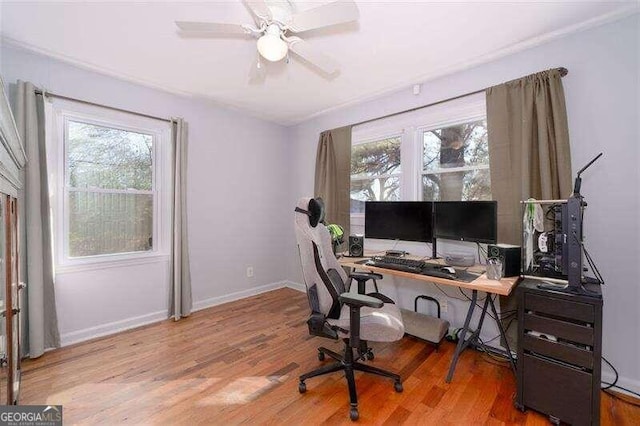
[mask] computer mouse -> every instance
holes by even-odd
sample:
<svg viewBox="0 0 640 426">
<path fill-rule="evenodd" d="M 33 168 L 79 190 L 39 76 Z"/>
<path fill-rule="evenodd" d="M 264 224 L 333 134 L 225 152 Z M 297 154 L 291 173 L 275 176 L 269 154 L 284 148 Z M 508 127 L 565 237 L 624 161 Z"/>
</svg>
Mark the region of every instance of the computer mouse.
<svg viewBox="0 0 640 426">
<path fill-rule="evenodd" d="M 456 274 L 456 270 L 453 267 L 445 266 L 441 268 L 441 270 L 447 272 L 451 274 Z"/>
</svg>

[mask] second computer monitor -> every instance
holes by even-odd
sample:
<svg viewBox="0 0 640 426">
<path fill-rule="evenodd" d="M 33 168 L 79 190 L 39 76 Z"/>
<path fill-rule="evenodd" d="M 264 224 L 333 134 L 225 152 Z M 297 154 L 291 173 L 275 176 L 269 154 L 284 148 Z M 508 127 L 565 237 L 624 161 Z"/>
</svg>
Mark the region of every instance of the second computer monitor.
<svg viewBox="0 0 640 426">
<path fill-rule="evenodd" d="M 484 243 L 497 243 L 497 201 L 452 201 L 450 202 L 435 202 L 435 226 L 434 237 L 439 238 Z"/>
<path fill-rule="evenodd" d="M 365 204 L 365 237 L 370 238 L 410 241 L 429 242 L 433 240 L 433 232 L 432 225 L 433 219 L 432 214 L 433 204 L 429 202 L 393 201 L 394 202 L 374 201 L 367 201 Z"/>
</svg>

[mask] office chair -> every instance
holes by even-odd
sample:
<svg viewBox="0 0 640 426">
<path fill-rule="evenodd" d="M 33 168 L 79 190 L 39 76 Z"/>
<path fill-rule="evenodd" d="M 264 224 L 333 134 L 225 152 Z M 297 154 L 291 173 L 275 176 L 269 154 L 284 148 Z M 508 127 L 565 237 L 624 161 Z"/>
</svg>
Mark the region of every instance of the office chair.
<svg viewBox="0 0 640 426">
<path fill-rule="evenodd" d="M 347 380 L 350 400 L 350 418 L 355 421 L 359 418 L 354 370 L 390 378 L 394 381 L 395 392 L 403 392 L 402 383 L 399 375 L 358 362 L 367 358 L 372 359 L 366 341 L 392 342 L 403 338 L 404 330 L 400 309 L 394 303 L 386 303 L 380 298 L 362 294 L 346 292 L 346 285 L 349 278 L 341 267 L 332 251 L 330 235 L 325 226 L 321 223 L 324 213 L 323 205 L 320 199 L 301 198 L 296 206 L 295 225 L 296 235 L 311 314 L 307 322 L 310 334 L 335 340 L 342 339 L 345 345 L 344 353 L 341 355 L 323 347 L 318 347 L 318 357 L 321 362 L 325 359 L 325 355 L 337 361 L 300 376 L 299 393 L 306 393 L 306 379 L 343 370 Z M 356 273 L 351 275 L 354 279 L 363 282 L 374 277 L 370 274 Z"/>
</svg>

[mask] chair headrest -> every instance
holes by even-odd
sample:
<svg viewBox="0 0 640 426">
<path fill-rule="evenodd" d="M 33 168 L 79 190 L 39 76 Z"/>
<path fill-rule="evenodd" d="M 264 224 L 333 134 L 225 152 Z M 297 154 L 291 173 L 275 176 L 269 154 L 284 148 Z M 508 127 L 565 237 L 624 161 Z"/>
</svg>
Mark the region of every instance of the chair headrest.
<svg viewBox="0 0 640 426">
<path fill-rule="evenodd" d="M 306 214 L 308 216 L 309 224 L 310 226 L 315 228 L 318 224 L 324 221 L 325 211 L 324 203 L 321 197 L 315 198 L 303 198 L 299 200 L 298 205 L 294 210 L 298 213 Z"/>
</svg>

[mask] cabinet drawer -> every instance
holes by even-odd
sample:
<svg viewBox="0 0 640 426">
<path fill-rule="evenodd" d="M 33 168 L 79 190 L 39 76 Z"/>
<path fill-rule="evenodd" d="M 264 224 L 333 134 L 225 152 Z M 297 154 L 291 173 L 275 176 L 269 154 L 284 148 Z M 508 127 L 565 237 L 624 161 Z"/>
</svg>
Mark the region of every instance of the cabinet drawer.
<svg viewBox="0 0 640 426">
<path fill-rule="evenodd" d="M 593 346 L 594 342 L 594 331 L 593 327 L 589 327 L 573 323 L 537 315 L 529 313 L 525 313 L 524 318 L 524 326 L 525 330 L 531 330 L 550 335 L 569 341 L 586 345 Z"/>
<path fill-rule="evenodd" d="M 523 340 L 523 349 L 530 351 L 574 365 L 589 369 L 593 369 L 593 352 L 562 343 L 555 342 L 526 334 Z"/>
<path fill-rule="evenodd" d="M 570 318 L 587 323 L 593 323 L 595 319 L 594 307 L 588 304 L 570 301 L 557 298 L 552 298 L 534 294 L 525 294 L 525 310 L 528 310 L 543 314 L 552 315 L 556 317 Z"/>
<path fill-rule="evenodd" d="M 523 378 L 524 382 L 523 402 L 525 406 L 557 418 L 573 425 L 580 425 L 589 424 L 592 418 L 592 375 L 587 373 L 530 355 L 524 354 L 524 368 Z"/>
</svg>

